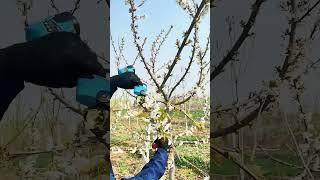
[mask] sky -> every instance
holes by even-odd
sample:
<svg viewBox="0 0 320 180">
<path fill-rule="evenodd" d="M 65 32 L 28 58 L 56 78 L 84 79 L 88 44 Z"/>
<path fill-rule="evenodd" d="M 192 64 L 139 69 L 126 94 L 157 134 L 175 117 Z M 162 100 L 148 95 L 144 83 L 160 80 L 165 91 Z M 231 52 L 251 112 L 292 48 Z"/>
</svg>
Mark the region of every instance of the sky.
<svg viewBox="0 0 320 180">
<path fill-rule="evenodd" d="M 147 0 L 145 4 L 137 11 L 137 15 L 147 15 L 146 19 L 140 21 L 139 26 L 140 30 L 139 32 L 142 37 L 147 37 L 147 43 L 145 47 L 145 51 L 146 57 L 150 57 L 149 51 L 151 47 L 151 44 L 163 28 L 166 32 L 171 25 L 174 26 L 171 33 L 163 47 L 160 51 L 158 58 L 160 61 L 160 65 L 168 60 L 173 58 L 177 51 L 175 45 L 176 39 L 182 39 L 182 32 L 186 31 L 190 24 L 191 20 L 186 13 L 176 2 L 176 0 Z M 133 44 L 132 39 L 132 33 L 130 29 L 131 18 L 128 10 L 129 6 L 125 4 L 125 0 L 111 0 L 110 25 L 112 37 L 116 45 L 122 37 L 126 40 L 125 52 L 125 56 L 129 63 L 132 63 L 137 54 L 136 48 Z M 201 22 L 199 37 L 203 48 L 207 41 L 207 37 L 209 37 L 210 27 L 210 15 L 209 12 Z M 187 60 L 190 55 L 190 49 L 186 48 L 185 49 L 182 54 L 182 60 L 180 64 L 175 67 L 174 74 L 180 78 L 181 72 L 181 68 L 186 67 Z M 192 83 L 188 82 L 194 82 L 198 76 L 195 65 L 191 68 L 191 72 L 187 79 L 186 87 L 191 88 Z M 143 68 L 142 63 L 137 61 L 135 65 L 137 74 L 142 78 L 149 77 L 145 69 Z M 111 46 L 111 75 L 114 75 L 118 72 L 115 64 L 115 55 Z M 182 92 L 183 88 L 179 88 L 178 92 Z M 121 67 L 125 67 L 127 65 L 122 63 Z M 209 59 L 209 52 L 207 58 Z"/>
</svg>

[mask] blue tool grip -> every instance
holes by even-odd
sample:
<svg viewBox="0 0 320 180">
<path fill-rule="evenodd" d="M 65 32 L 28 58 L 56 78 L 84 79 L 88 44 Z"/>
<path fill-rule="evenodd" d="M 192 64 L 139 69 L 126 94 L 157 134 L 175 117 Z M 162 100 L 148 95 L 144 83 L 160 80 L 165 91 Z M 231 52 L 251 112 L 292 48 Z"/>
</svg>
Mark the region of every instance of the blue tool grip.
<svg viewBox="0 0 320 180">
<path fill-rule="evenodd" d="M 119 75 L 124 73 L 129 72 L 135 73 L 135 67 L 134 69 L 133 65 L 130 65 L 126 67 L 118 70 L 118 73 Z"/>
<path fill-rule="evenodd" d="M 89 107 L 93 107 L 97 105 L 97 95 L 101 94 L 101 92 L 109 93 L 110 95 L 110 82 L 105 78 L 100 76 L 96 76 L 96 74 L 93 79 L 82 78 L 78 79 L 77 83 L 76 96 L 76 100 L 81 104 Z"/>
<path fill-rule="evenodd" d="M 79 29 L 76 29 L 80 27 L 78 27 L 76 19 L 71 15 L 70 15 L 65 12 L 54 16 L 50 16 L 46 18 L 42 21 L 38 22 L 28 25 L 25 29 L 26 39 L 27 41 L 31 41 L 40 38 L 49 34 L 53 32 L 70 32 L 78 34 Z M 59 22 L 55 20 L 55 18 L 61 16 L 65 16 L 65 19 L 59 20 Z"/>
<path fill-rule="evenodd" d="M 147 89 L 147 85 L 145 84 L 137 86 L 134 87 L 134 94 L 138 96 L 145 95 L 146 95 Z"/>
</svg>

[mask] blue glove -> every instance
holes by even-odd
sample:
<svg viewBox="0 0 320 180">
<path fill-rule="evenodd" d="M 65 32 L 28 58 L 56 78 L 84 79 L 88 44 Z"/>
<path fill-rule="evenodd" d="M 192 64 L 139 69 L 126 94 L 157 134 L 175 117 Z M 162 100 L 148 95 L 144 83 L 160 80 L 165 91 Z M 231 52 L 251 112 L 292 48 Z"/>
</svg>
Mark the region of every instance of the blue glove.
<svg viewBox="0 0 320 180">
<path fill-rule="evenodd" d="M 126 89 L 132 89 L 136 86 L 139 85 L 143 85 L 143 84 L 140 79 L 135 73 L 131 72 L 127 72 L 119 75 L 112 76 L 110 80 L 111 92 L 111 96 L 113 95 L 115 91 L 119 88 Z"/>
</svg>

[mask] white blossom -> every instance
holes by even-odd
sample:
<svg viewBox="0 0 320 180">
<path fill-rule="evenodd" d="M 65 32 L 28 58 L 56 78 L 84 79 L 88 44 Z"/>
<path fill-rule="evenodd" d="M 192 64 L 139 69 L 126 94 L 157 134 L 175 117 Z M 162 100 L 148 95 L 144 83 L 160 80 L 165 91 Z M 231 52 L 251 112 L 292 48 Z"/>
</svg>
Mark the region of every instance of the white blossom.
<svg viewBox="0 0 320 180">
<path fill-rule="evenodd" d="M 164 130 L 167 131 L 168 131 L 171 126 L 171 124 L 169 123 L 165 125 Z"/>
</svg>

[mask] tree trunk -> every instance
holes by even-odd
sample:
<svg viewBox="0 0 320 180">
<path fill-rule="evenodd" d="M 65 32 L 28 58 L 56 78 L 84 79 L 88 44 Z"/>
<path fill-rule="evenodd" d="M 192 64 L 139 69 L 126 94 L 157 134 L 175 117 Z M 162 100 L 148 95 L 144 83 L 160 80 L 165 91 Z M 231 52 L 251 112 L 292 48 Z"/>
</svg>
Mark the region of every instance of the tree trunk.
<svg viewBox="0 0 320 180">
<path fill-rule="evenodd" d="M 169 155 L 169 161 L 172 163 L 169 169 L 169 180 L 175 180 L 175 165 L 174 154 L 172 151 Z"/>
<path fill-rule="evenodd" d="M 253 162 L 255 159 L 256 150 L 257 146 L 257 123 L 255 122 L 253 122 L 252 133 L 253 131 L 253 145 L 252 152 L 250 157 L 250 161 Z"/>
<path fill-rule="evenodd" d="M 239 132 L 239 136 L 238 136 L 239 138 L 238 143 L 239 147 L 239 151 L 240 159 L 241 164 L 244 164 L 244 153 L 243 138 L 243 129 L 240 129 Z M 244 173 L 243 169 L 240 169 L 240 180 L 245 180 L 245 171 Z"/>
</svg>

